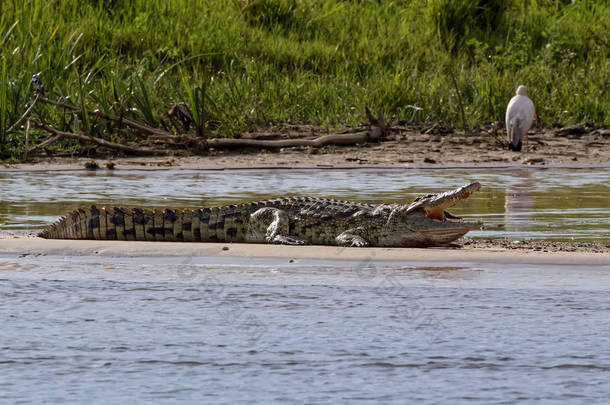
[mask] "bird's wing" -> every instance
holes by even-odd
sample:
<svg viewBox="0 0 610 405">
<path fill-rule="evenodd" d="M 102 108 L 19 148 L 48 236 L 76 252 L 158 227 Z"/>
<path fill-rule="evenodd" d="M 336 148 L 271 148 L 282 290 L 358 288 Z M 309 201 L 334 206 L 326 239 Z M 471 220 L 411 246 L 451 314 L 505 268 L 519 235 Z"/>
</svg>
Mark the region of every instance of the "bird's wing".
<svg viewBox="0 0 610 405">
<path fill-rule="evenodd" d="M 506 119 L 507 132 L 509 137 L 509 141 L 517 141 L 523 137 L 531 127 L 535 113 L 533 102 L 528 97 L 522 96 L 516 96 L 511 99 L 507 108 Z"/>
<path fill-rule="evenodd" d="M 514 128 L 515 130 L 515 123 L 516 105 L 519 99 L 517 95 L 511 98 L 507 107 L 505 120 L 506 122 L 506 128 L 508 140 L 509 143 L 512 143 L 514 139 L 515 133 Z"/>
</svg>

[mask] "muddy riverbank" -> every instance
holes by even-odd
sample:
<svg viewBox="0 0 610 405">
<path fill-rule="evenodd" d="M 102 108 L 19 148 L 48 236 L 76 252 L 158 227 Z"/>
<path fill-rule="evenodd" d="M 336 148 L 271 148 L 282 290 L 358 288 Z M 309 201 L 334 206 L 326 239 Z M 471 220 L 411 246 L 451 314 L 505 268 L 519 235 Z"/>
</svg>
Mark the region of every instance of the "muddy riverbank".
<svg viewBox="0 0 610 405">
<path fill-rule="evenodd" d="M 149 157 L 116 156 L 96 152 L 88 156 L 54 156 L 40 155 L 24 163 L 0 163 L 0 170 L 64 170 L 84 168 L 86 163 L 94 161 L 99 169 L 110 167 L 121 169 L 162 169 L 170 167 L 188 169 L 259 168 L 348 167 L 368 167 L 373 166 L 417 168 L 486 167 L 610 167 L 610 129 L 588 129 L 584 127 L 533 130 L 530 134 L 530 152 L 513 152 L 506 150 L 502 143 L 504 136 L 489 129 L 467 134 L 436 126 L 417 129 L 409 128 L 401 129 L 384 141 L 353 146 L 331 146 L 318 149 L 298 147 L 269 150 L 244 149 L 236 150 L 211 150 L 201 155 L 187 157 L 183 150 L 167 150 L 167 156 Z"/>
</svg>

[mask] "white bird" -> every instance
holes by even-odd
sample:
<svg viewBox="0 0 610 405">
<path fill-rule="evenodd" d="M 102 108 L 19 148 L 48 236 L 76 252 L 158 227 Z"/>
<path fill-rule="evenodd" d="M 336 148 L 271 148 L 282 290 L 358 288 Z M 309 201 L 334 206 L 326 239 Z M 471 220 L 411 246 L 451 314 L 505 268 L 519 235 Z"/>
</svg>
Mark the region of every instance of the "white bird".
<svg viewBox="0 0 610 405">
<path fill-rule="evenodd" d="M 528 132 L 536 115 L 534 104 L 528 96 L 528 90 L 524 85 L 520 85 L 517 90 L 515 95 L 510 101 L 507 107 L 506 116 L 506 126 L 509 144 L 509 150 L 517 151 L 521 151 L 522 147 L 522 139 L 525 135 L 526 145 L 526 150 L 529 151 L 527 132 Z"/>
</svg>

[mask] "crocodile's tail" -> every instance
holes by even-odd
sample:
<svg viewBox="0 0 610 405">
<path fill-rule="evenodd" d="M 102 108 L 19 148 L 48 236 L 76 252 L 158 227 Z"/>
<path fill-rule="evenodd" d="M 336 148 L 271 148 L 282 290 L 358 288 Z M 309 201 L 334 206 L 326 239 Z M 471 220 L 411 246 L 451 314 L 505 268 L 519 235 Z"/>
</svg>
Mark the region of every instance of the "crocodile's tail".
<svg viewBox="0 0 610 405">
<path fill-rule="evenodd" d="M 67 216 L 63 217 L 38 234 L 39 237 L 50 239 L 87 239 L 88 234 L 92 236 L 88 239 L 93 239 L 93 227 L 99 228 L 99 212 L 95 206 L 91 206 L 91 213 L 87 213 L 84 209 L 79 209 L 68 214 Z M 97 220 L 97 225 L 91 220 L 94 215 Z"/>
<path fill-rule="evenodd" d="M 213 208 L 176 210 L 172 209 L 148 209 L 113 207 L 107 209 L 103 207 L 99 209 L 93 204 L 90 208 L 73 211 L 38 234 L 41 238 L 52 239 L 90 239 L 113 240 L 161 241 L 184 242 L 215 241 L 229 241 L 234 240 L 239 236 L 237 229 L 243 233 L 239 218 L 231 219 L 231 228 L 224 227 L 226 218 Z"/>
</svg>

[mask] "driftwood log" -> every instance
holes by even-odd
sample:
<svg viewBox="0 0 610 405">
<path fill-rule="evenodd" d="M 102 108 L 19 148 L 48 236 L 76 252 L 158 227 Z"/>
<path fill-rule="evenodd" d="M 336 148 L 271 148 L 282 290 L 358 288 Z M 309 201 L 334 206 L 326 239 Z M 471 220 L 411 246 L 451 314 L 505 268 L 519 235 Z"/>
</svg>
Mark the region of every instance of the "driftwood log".
<svg viewBox="0 0 610 405">
<path fill-rule="evenodd" d="M 377 118 L 373 117 L 368 106 L 369 105 L 365 105 L 365 111 L 370 127 L 361 130 L 348 133 L 332 134 L 322 136 L 312 139 L 293 139 L 267 140 L 236 138 L 211 138 L 206 141 L 208 147 L 220 149 L 225 148 L 240 148 L 249 147 L 269 149 L 293 147 L 310 147 L 319 148 L 330 145 L 352 145 L 365 143 L 379 140 L 388 134 L 390 130 L 384 118 L 379 112 Z M 180 109 L 184 109 L 184 104 L 182 104 Z M 174 109 L 170 110 L 170 116 Z"/>
<path fill-rule="evenodd" d="M 353 133 L 345 134 L 332 134 L 323 136 L 313 139 L 296 139 L 274 140 L 241 139 L 219 138 L 208 139 L 207 143 L 209 147 L 216 148 L 239 148 L 243 147 L 274 148 L 296 147 L 301 146 L 318 148 L 330 145 L 349 145 L 360 144 L 379 140 L 384 133 L 382 129 L 378 127 L 372 127 L 372 128 Z"/>
</svg>

